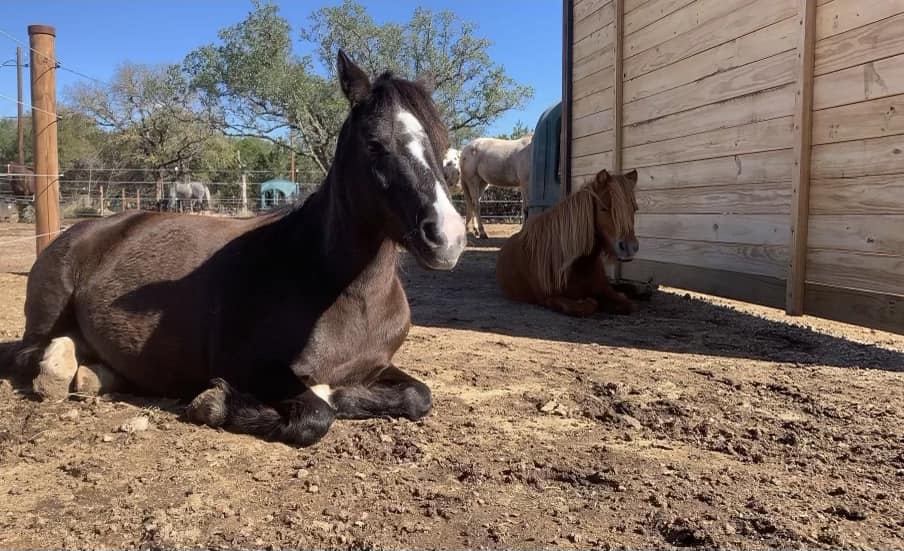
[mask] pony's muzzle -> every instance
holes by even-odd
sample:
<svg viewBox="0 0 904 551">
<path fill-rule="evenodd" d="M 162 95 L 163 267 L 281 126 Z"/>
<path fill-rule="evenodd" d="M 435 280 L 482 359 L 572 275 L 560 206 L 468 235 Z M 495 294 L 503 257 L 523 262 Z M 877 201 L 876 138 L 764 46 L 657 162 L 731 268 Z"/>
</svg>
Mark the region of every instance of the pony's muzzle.
<svg viewBox="0 0 904 551">
<path fill-rule="evenodd" d="M 422 220 L 419 227 L 420 239 L 429 251 L 429 258 L 424 259 L 429 267 L 435 269 L 450 269 L 456 265 L 458 259 L 466 244 L 466 236 L 463 222 L 456 212 L 456 220 L 450 220 L 446 217 L 434 213 Z"/>
<path fill-rule="evenodd" d="M 617 240 L 615 247 L 616 256 L 619 261 L 624 262 L 630 262 L 638 252 L 639 248 L 639 244 L 636 238 L 632 239 L 626 240 Z"/>
</svg>

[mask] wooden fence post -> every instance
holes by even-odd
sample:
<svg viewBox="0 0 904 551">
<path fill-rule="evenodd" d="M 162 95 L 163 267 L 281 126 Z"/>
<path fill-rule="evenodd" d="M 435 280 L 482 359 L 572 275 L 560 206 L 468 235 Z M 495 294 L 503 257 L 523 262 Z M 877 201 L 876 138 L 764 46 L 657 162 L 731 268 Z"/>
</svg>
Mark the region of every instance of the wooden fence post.
<svg viewBox="0 0 904 551">
<path fill-rule="evenodd" d="M 241 215 L 246 217 L 248 213 L 247 206 L 247 175 L 243 171 L 242 175 L 241 188 L 241 192 L 242 196 L 241 201 L 242 208 L 241 209 Z"/>
<path fill-rule="evenodd" d="M 139 188 L 137 189 L 136 190 L 136 208 L 137 210 L 141 210 L 141 205 L 140 188 Z"/>
<path fill-rule="evenodd" d="M 55 28 L 44 25 L 29 25 L 28 30 L 31 52 L 30 61 L 32 118 L 33 124 L 35 188 L 36 251 L 39 255 L 52 241 L 60 231 L 59 174 L 55 85 Z"/>
<path fill-rule="evenodd" d="M 126 197 L 126 191 L 124 187 L 121 190 L 121 210 L 123 211 L 127 210 Z"/>
<path fill-rule="evenodd" d="M 806 273 L 811 147 L 815 37 L 816 0 L 799 0 L 799 32 L 797 54 L 795 105 L 793 136 L 794 165 L 792 171 L 792 185 L 790 237 L 790 262 L 786 287 L 786 312 L 791 315 L 802 315 L 804 308 Z"/>
</svg>

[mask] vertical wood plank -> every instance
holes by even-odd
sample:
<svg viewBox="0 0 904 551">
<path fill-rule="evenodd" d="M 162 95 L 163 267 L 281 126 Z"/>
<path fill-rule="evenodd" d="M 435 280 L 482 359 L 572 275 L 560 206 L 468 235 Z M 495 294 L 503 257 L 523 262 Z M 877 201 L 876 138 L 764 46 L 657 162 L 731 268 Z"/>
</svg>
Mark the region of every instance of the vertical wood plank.
<svg viewBox="0 0 904 551">
<path fill-rule="evenodd" d="M 574 72 L 573 59 L 573 32 L 574 0 L 563 0 L 563 26 L 562 33 L 563 39 L 562 62 L 562 108 L 561 115 L 562 119 L 560 155 L 561 181 L 564 188 L 564 195 L 570 194 L 572 190 L 572 124 L 573 76 Z"/>
<path fill-rule="evenodd" d="M 814 60 L 816 17 L 816 0 L 799 0 L 799 32 L 797 54 L 795 108 L 793 134 L 794 163 L 792 173 L 791 236 L 789 255 L 790 263 L 787 281 L 786 312 L 790 315 L 799 315 L 803 314 L 806 273 L 808 217 L 809 211 L 809 194 L 811 155 Z"/>
<path fill-rule="evenodd" d="M 623 157 L 623 125 L 624 103 L 624 26 L 625 0 L 615 0 L 615 25 L 614 84 L 615 95 L 613 109 L 614 149 L 612 159 L 614 173 L 619 174 L 623 171 L 622 161 Z M 616 262 L 614 269 L 614 279 L 618 282 L 622 277 L 622 266 L 621 262 Z"/>
</svg>

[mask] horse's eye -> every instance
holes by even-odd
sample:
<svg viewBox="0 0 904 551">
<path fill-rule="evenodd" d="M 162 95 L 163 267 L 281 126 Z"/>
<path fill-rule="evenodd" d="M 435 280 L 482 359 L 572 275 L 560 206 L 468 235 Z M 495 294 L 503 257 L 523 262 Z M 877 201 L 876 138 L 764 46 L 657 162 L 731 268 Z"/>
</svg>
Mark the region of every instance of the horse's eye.
<svg viewBox="0 0 904 551">
<path fill-rule="evenodd" d="M 386 155 L 387 151 L 384 145 L 380 142 L 376 140 L 368 140 L 367 146 L 369 153 L 374 156 L 379 156 Z"/>
</svg>

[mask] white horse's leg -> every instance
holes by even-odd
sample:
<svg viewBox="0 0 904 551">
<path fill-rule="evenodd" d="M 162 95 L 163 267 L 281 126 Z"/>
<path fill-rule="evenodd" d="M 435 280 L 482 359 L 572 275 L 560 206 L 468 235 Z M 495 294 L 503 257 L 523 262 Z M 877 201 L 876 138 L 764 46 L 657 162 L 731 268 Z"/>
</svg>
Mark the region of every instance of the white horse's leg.
<svg viewBox="0 0 904 551">
<path fill-rule="evenodd" d="M 474 202 L 475 206 L 474 214 L 476 225 L 477 237 L 480 239 L 487 239 L 488 237 L 483 225 L 480 213 L 480 199 L 483 192 L 488 188 L 488 183 L 478 176 L 476 179 L 475 192 L 475 198 Z"/>
</svg>

